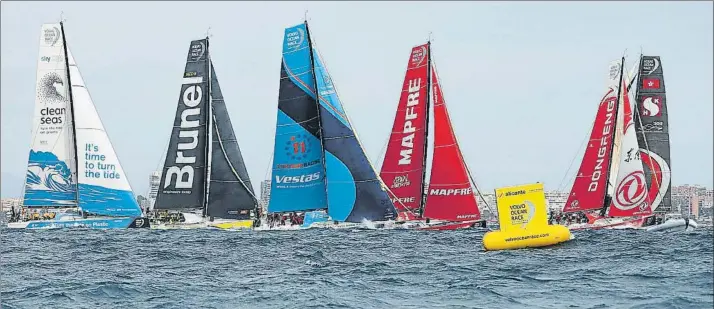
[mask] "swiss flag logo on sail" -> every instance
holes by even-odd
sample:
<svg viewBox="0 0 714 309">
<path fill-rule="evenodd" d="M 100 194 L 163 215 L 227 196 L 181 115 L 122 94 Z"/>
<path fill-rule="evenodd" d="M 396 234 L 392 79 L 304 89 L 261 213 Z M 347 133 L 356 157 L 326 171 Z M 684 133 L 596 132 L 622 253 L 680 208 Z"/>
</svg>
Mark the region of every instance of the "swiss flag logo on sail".
<svg viewBox="0 0 714 309">
<path fill-rule="evenodd" d="M 662 115 L 661 114 L 662 100 L 662 96 L 651 96 L 647 97 L 643 97 L 642 101 L 641 110 L 641 115 L 646 116 L 653 117 Z"/>
<path fill-rule="evenodd" d="M 643 79 L 642 84 L 642 88 L 645 89 L 655 89 L 660 88 L 660 80 L 656 78 L 650 78 L 648 79 Z"/>
</svg>

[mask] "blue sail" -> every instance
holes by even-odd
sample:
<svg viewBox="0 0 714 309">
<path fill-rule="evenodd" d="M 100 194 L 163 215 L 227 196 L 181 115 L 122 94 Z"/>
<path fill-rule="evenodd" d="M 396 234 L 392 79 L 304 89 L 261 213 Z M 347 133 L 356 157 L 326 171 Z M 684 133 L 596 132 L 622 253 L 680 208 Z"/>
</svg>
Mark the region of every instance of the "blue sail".
<svg viewBox="0 0 714 309">
<path fill-rule="evenodd" d="M 360 222 L 364 219 L 373 221 L 393 219 L 396 215 L 396 211 L 392 202 L 382 187 L 381 182 L 369 161 L 350 124 L 333 85 L 332 80 L 317 51 L 313 50 L 315 77 L 319 95 L 319 109 L 325 153 L 325 163 L 327 178 L 328 212 L 332 219 L 337 221 Z"/>
<path fill-rule="evenodd" d="M 268 207 L 268 212 L 281 212 L 310 210 L 327 208 L 327 202 L 320 127 L 315 92 L 315 84 L 310 56 L 310 47 L 306 24 L 301 24 L 285 29 L 278 106 L 278 110 L 272 168 L 270 201 Z"/>
</svg>

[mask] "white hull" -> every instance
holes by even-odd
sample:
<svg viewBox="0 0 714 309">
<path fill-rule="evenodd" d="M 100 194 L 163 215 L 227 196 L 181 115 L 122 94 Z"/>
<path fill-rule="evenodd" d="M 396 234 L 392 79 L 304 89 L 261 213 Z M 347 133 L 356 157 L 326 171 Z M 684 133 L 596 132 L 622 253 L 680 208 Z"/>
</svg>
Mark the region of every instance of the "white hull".
<svg viewBox="0 0 714 309">
<path fill-rule="evenodd" d="M 690 218 L 688 222 L 684 219 L 678 218 L 676 219 L 671 219 L 661 224 L 647 227 L 645 229 L 648 231 L 677 231 L 692 230 L 698 227 L 697 222 Z"/>
<path fill-rule="evenodd" d="M 191 213 L 183 213 L 185 220 L 184 222 L 165 223 L 161 223 L 154 221 L 152 221 L 151 229 L 157 229 L 161 230 L 172 229 L 204 229 L 208 228 L 229 229 L 243 229 L 252 227 L 252 220 L 243 220 L 221 219 L 215 219 L 212 221 L 197 214 Z M 251 221 L 250 227 L 246 227 L 246 221 Z"/>
</svg>

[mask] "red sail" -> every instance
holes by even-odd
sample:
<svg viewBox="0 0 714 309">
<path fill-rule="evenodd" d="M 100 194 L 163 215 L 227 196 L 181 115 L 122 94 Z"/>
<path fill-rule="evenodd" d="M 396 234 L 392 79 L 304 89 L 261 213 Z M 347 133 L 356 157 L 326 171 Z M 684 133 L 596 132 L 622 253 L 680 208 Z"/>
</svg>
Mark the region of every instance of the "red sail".
<svg viewBox="0 0 714 309">
<path fill-rule="evenodd" d="M 393 194 L 392 198 L 397 209 L 403 217 L 414 218 L 418 212 L 421 205 L 426 155 L 425 150 L 428 108 L 427 88 L 428 84 L 427 80 L 429 57 L 429 44 L 423 44 L 412 49 L 393 126 L 384 160 L 381 169 L 380 176 Z"/>
<path fill-rule="evenodd" d="M 617 121 L 617 86 L 619 82 L 620 73 L 614 74 L 614 70 L 620 71 L 619 66 L 616 70 L 611 66 L 610 86 L 605 95 L 601 100 L 585 152 L 579 169 L 563 211 L 570 212 L 586 210 L 599 209 L 604 206 L 604 200 L 608 185 L 607 180 L 611 162 L 614 135 Z"/>
<path fill-rule="evenodd" d="M 432 100 L 434 108 L 434 148 L 429 186 L 424 213 L 425 218 L 454 221 L 475 220 L 480 219 L 480 213 L 464 160 L 456 139 L 435 70 L 432 69 Z"/>
</svg>

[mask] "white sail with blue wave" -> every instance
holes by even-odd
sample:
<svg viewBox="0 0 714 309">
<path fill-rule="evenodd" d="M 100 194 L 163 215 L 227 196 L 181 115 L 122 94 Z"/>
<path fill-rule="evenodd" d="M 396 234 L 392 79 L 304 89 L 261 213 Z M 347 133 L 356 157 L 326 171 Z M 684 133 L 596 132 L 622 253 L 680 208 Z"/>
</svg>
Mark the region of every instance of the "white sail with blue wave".
<svg viewBox="0 0 714 309">
<path fill-rule="evenodd" d="M 141 212 L 128 181 L 99 116 L 74 59 L 68 48 L 69 75 L 72 85 L 72 104 L 75 114 L 82 115 L 75 120 L 78 181 L 78 195 L 79 207 L 86 212 L 99 215 L 130 216 L 141 216 Z"/>
<path fill-rule="evenodd" d="M 60 24 L 46 24 L 42 26 L 40 38 L 40 52 L 37 69 L 35 107 L 31 144 L 27 170 L 23 205 L 27 207 L 39 207 L 76 206 L 77 197 L 76 166 L 73 162 L 74 156 L 73 138 L 69 90 L 64 50 L 64 41 Z"/>
</svg>

